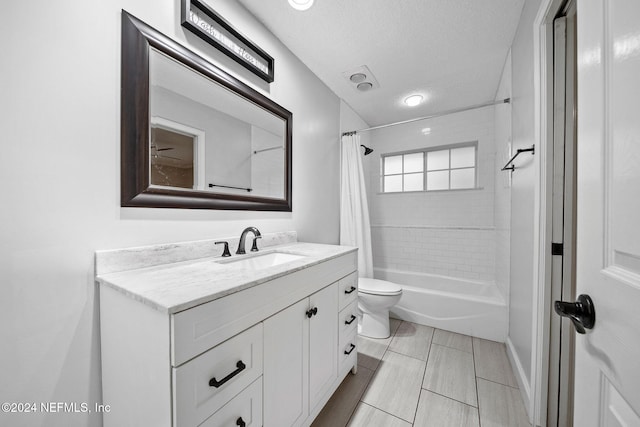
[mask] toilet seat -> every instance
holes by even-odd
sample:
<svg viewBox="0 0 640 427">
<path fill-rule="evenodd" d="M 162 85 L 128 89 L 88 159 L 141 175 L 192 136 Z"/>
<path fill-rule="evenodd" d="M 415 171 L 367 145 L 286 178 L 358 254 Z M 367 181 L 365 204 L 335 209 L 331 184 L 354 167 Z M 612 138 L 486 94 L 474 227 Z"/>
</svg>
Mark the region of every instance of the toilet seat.
<svg viewBox="0 0 640 427">
<path fill-rule="evenodd" d="M 402 289 L 399 285 L 395 283 L 382 280 L 367 278 L 359 278 L 358 285 L 358 291 L 361 293 L 375 295 L 398 295 L 402 293 Z"/>
</svg>

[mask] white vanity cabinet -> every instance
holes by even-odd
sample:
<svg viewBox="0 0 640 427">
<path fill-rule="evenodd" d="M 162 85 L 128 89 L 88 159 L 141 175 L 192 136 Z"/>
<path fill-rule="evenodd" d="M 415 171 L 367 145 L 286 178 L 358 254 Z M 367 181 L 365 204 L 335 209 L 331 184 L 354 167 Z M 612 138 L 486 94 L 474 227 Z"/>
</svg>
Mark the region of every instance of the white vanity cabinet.
<svg viewBox="0 0 640 427">
<path fill-rule="evenodd" d="M 295 427 L 302 425 L 320 402 L 337 378 L 337 359 L 334 354 L 338 344 L 338 288 L 336 282 L 264 321 L 264 427 L 288 426 Z"/>
<path fill-rule="evenodd" d="M 342 347 L 350 340 L 355 344 L 354 322 L 340 326 L 353 310 L 357 288 L 356 253 L 354 249 L 328 245 L 297 244 L 290 246 L 309 258 L 265 273 L 225 269 L 208 262 L 140 269 L 123 273 L 99 275 L 100 297 L 103 403 L 110 406 L 110 411 L 103 414 L 104 426 L 203 427 L 233 426 L 266 427 L 309 426 L 350 369 L 355 371 L 357 361 L 355 348 L 346 357 Z M 211 288 L 219 288 L 235 277 L 245 281 L 224 290 L 223 294 L 189 299 L 180 294 L 181 304 L 171 305 L 150 297 L 160 293 L 152 286 L 157 280 L 165 302 L 166 292 L 180 290 L 181 279 L 189 274 L 201 280 L 211 274 Z M 152 289 L 143 295 L 139 288 Z"/>
</svg>

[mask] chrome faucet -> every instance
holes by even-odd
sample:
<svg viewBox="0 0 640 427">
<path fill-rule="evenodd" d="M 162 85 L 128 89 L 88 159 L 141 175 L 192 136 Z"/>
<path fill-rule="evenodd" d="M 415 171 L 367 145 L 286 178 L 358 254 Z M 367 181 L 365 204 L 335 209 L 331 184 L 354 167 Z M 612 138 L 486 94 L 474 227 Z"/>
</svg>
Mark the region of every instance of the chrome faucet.
<svg viewBox="0 0 640 427">
<path fill-rule="evenodd" d="M 262 237 L 260 231 L 255 227 L 247 227 L 242 233 L 240 238 L 238 248 L 235 254 L 245 254 L 245 239 L 248 232 L 252 232 L 254 235 L 253 243 L 252 246 L 251 251 L 258 251 L 257 240 Z"/>
</svg>

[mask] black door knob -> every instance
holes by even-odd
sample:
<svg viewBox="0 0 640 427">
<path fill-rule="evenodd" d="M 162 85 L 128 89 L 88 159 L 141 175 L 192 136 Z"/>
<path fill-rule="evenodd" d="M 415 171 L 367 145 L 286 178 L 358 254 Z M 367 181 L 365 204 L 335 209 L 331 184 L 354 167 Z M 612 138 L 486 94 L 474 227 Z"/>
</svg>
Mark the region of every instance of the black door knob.
<svg viewBox="0 0 640 427">
<path fill-rule="evenodd" d="M 554 307 L 557 314 L 564 317 L 569 317 L 573 323 L 578 333 L 583 334 L 585 333 L 585 329 L 593 329 L 595 322 L 595 310 L 593 302 L 589 296 L 584 294 L 578 296 L 577 301 L 573 303 L 561 301 L 555 301 Z"/>
</svg>

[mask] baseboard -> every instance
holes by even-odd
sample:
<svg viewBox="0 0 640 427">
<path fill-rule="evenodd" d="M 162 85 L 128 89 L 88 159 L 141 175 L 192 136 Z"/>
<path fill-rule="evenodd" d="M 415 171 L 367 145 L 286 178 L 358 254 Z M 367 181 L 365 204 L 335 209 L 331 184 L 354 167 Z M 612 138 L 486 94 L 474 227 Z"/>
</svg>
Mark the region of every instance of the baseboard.
<svg viewBox="0 0 640 427">
<path fill-rule="evenodd" d="M 530 380 L 526 375 L 519 358 L 518 357 L 510 337 L 507 337 L 505 344 L 506 344 L 507 354 L 512 366 L 515 371 L 514 373 L 516 377 L 522 397 L 524 405 L 530 420 L 531 420 L 531 397 Z"/>
</svg>

